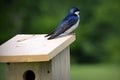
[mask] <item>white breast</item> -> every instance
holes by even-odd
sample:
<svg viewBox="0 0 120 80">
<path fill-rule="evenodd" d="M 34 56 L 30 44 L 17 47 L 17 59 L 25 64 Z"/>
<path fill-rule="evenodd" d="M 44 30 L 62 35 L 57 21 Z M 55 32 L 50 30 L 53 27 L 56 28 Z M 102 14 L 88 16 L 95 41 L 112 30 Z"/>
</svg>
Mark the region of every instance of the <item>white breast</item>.
<svg viewBox="0 0 120 80">
<path fill-rule="evenodd" d="M 66 35 L 70 33 L 76 29 L 78 27 L 79 23 L 80 20 L 78 19 L 77 23 L 71 27 L 71 28 L 64 32 L 64 35 Z M 79 17 L 80 17 L 79 14 L 80 13 L 74 13 Z"/>
</svg>

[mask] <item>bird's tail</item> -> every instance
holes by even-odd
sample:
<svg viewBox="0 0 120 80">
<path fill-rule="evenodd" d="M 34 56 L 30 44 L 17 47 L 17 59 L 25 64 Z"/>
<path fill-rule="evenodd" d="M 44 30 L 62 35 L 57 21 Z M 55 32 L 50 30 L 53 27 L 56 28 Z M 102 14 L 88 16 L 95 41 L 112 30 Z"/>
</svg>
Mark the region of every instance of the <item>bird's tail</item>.
<svg viewBox="0 0 120 80">
<path fill-rule="evenodd" d="M 48 39 L 48 40 L 53 39 L 59 36 L 60 35 L 59 32 L 57 32 L 51 35 L 50 36 Z"/>
<path fill-rule="evenodd" d="M 44 36 L 47 37 L 53 34 L 55 32 L 53 31 L 48 34 Z"/>
<path fill-rule="evenodd" d="M 44 36 L 47 37 L 50 35 L 48 34 L 46 35 Z"/>
<path fill-rule="evenodd" d="M 47 38 L 49 40 L 56 38 L 56 36 L 49 36 L 51 37 Z"/>
</svg>

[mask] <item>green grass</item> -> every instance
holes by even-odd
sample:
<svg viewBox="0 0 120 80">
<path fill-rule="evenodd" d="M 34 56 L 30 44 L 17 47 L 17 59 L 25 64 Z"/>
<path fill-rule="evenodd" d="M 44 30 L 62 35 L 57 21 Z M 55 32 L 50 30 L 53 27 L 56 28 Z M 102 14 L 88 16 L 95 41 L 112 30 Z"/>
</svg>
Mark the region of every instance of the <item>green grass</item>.
<svg viewBox="0 0 120 80">
<path fill-rule="evenodd" d="M 1 63 L 0 64 L 0 80 L 5 80 L 5 64 Z"/>
<path fill-rule="evenodd" d="M 119 75 L 120 77 L 119 71 L 120 71 L 118 67 L 119 66 L 109 65 L 72 65 L 71 68 L 71 80 L 120 80 L 120 78 Z"/>
</svg>

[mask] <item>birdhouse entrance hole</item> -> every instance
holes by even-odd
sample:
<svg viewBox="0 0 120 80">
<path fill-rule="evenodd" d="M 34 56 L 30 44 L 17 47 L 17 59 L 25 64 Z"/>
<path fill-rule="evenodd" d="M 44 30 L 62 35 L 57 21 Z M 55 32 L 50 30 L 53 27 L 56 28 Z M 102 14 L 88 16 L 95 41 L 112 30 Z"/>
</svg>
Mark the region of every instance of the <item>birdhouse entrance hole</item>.
<svg viewBox="0 0 120 80">
<path fill-rule="evenodd" d="M 69 46 L 75 39 L 75 35 L 70 35 L 58 38 L 51 40 L 47 40 L 44 36 L 47 34 L 38 34 L 34 35 L 28 34 L 21 34 L 17 35 L 6 42 L 4 44 L 0 45 L 0 64 L 1 62 L 6 64 L 5 71 L 5 76 L 6 80 L 70 80 L 70 50 Z"/>
<path fill-rule="evenodd" d="M 35 73 L 31 70 L 27 70 L 23 75 L 23 80 L 35 80 Z"/>
</svg>

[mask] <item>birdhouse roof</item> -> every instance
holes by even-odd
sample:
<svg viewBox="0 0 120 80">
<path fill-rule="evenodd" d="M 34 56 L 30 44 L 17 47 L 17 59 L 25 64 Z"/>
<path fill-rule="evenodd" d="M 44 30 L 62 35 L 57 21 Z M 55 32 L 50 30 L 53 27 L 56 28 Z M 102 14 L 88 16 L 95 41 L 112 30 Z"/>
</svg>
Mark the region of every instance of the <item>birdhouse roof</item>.
<svg viewBox="0 0 120 80">
<path fill-rule="evenodd" d="M 37 34 L 33 35 L 29 34 L 21 34 L 17 35 L 1 45 L 0 48 L 0 62 L 33 62 L 44 61 L 48 61 L 52 59 L 54 57 L 64 49 L 72 43 L 75 39 L 75 35 L 70 35 L 66 36 L 53 39 L 49 40 L 47 40 L 47 38 L 43 37 L 46 35 L 44 34 L 40 34 L 42 35 Z"/>
</svg>

